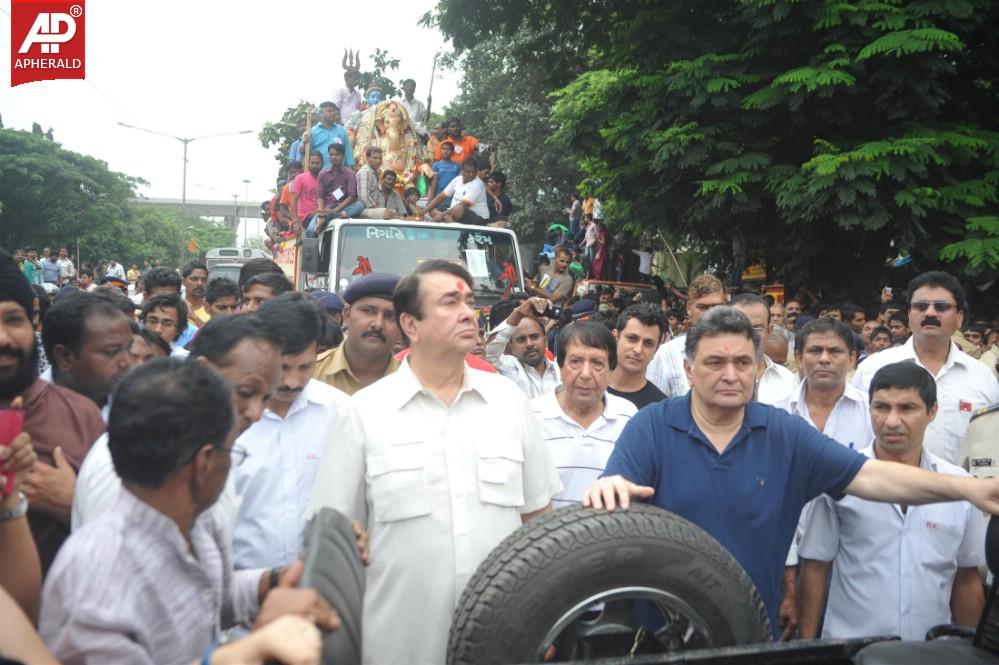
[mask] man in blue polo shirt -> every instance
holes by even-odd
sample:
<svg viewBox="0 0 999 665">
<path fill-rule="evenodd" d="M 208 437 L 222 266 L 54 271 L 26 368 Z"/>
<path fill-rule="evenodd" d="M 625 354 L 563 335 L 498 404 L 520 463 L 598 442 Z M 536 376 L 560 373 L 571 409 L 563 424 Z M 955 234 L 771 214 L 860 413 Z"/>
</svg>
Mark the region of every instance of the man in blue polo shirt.
<svg viewBox="0 0 999 665">
<path fill-rule="evenodd" d="M 613 510 L 618 503 L 626 510 L 631 498 L 646 499 L 689 520 L 706 530 L 733 554 L 753 580 L 766 607 L 776 636 L 778 632 L 777 614 L 784 563 L 803 505 L 824 492 L 835 498 L 848 494 L 874 501 L 915 504 L 966 499 L 990 514 L 999 513 L 999 478 L 980 480 L 935 474 L 910 466 L 870 459 L 825 436 L 798 417 L 751 400 L 760 354 L 760 339 L 743 313 L 722 305 L 705 314 L 687 335 L 684 365 L 692 391 L 685 396 L 651 405 L 634 416 L 622 432 L 602 476 L 586 493 L 582 505 Z"/>
</svg>

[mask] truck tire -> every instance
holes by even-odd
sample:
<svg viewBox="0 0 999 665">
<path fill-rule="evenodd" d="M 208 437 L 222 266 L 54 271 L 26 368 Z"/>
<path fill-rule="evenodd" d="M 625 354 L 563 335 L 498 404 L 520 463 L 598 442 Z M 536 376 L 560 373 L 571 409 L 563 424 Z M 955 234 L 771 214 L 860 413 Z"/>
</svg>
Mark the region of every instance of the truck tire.
<svg viewBox="0 0 999 665">
<path fill-rule="evenodd" d="M 327 665 L 359 665 L 361 661 L 361 625 L 365 578 L 364 568 L 351 524 L 345 516 L 330 508 L 323 508 L 307 523 L 303 532 L 304 567 L 299 587 L 315 589 L 338 613 L 341 622 L 340 629 L 323 632 L 322 664 Z"/>
<path fill-rule="evenodd" d="M 467 585 L 456 608 L 450 630 L 447 655 L 447 665 L 504 665 L 539 661 L 550 630 L 573 609 L 603 593 L 617 589 L 655 589 L 682 600 L 710 630 L 709 646 L 716 647 L 772 641 L 773 637 L 765 608 L 752 581 L 731 554 L 699 527 L 660 508 L 639 504 L 626 511 L 609 512 L 580 507 L 561 509 L 534 520 L 507 537 L 478 568 Z"/>
</svg>

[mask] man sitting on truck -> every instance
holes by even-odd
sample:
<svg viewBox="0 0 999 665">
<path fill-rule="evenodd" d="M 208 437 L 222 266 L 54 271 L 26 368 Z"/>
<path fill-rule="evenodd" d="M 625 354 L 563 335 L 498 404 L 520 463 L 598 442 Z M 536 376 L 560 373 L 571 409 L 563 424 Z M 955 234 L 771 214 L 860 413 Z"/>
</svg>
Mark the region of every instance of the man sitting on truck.
<svg viewBox="0 0 999 665">
<path fill-rule="evenodd" d="M 386 169 L 381 175 L 381 185 L 377 195 L 374 207 L 366 208 L 360 214 L 360 218 L 371 219 L 382 219 L 386 220 L 397 219 L 410 219 L 416 221 L 422 221 L 422 216 L 410 216 L 403 200 L 396 190 L 397 175 L 392 169 Z"/>
<path fill-rule="evenodd" d="M 485 225 L 489 217 L 489 212 L 485 185 L 478 175 L 478 162 L 474 157 L 470 157 L 462 163 L 461 177 L 452 179 L 447 186 L 426 205 L 430 215 L 436 221 L 466 224 Z M 451 206 L 446 212 L 442 212 L 436 207 L 451 197 Z"/>
<path fill-rule="evenodd" d="M 331 218 L 349 218 L 359 216 L 365 205 L 358 200 L 357 184 L 354 172 L 348 168 L 344 168 L 345 151 L 344 146 L 338 143 L 330 143 L 329 148 L 330 167 L 321 171 L 318 177 L 319 186 L 317 200 L 318 207 L 313 221 L 306 229 L 306 237 L 317 237 Z"/>
</svg>

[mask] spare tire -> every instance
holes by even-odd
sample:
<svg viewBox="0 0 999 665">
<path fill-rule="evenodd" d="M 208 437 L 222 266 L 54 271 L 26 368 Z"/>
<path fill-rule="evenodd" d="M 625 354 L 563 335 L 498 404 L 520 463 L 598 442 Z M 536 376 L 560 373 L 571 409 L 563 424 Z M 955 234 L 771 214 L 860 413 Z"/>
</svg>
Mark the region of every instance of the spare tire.
<svg viewBox="0 0 999 665">
<path fill-rule="evenodd" d="M 361 664 L 362 630 L 362 607 L 365 588 L 365 572 L 351 523 L 344 515 L 330 508 L 323 508 L 307 523 L 303 531 L 304 567 L 299 587 L 315 589 L 338 613 L 341 624 L 339 630 L 323 631 L 322 665 L 357 665 Z"/>
<path fill-rule="evenodd" d="M 589 610 L 589 617 L 622 597 L 650 600 L 676 617 L 684 617 L 686 634 L 699 633 L 696 647 L 716 647 L 772 641 L 773 637 L 764 605 L 752 581 L 731 554 L 703 530 L 683 518 L 656 507 L 634 504 L 628 511 L 609 512 L 577 507 L 550 512 L 518 529 L 493 550 L 470 579 L 455 610 L 449 636 L 447 659 L 449 665 L 505 665 L 540 661 L 565 628 Z M 558 661 L 577 656 L 564 651 L 557 654 Z"/>
</svg>

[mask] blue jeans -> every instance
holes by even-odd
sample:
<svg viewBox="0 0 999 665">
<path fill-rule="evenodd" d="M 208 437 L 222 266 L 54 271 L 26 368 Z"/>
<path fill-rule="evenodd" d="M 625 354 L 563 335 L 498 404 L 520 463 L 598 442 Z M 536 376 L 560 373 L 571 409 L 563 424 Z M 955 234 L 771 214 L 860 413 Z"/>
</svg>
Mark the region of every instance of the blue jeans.
<svg viewBox="0 0 999 665">
<path fill-rule="evenodd" d="M 342 212 L 348 218 L 356 218 L 364 209 L 363 203 L 359 201 L 355 201 L 347 206 Z M 317 215 L 313 214 L 305 226 L 305 238 L 316 238 L 319 236 L 315 230 L 317 222 Z"/>
</svg>

